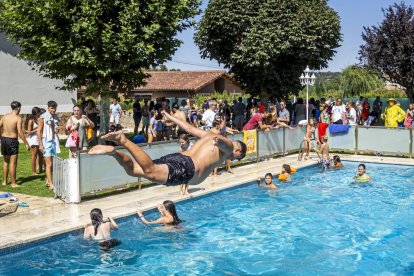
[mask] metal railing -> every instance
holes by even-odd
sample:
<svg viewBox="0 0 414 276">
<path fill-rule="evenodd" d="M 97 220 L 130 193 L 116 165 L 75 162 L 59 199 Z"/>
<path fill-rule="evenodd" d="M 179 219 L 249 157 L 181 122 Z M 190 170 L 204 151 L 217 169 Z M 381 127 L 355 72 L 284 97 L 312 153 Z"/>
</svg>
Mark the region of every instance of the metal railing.
<svg viewBox="0 0 414 276">
<path fill-rule="evenodd" d="M 66 201 L 70 193 L 72 198 L 77 198 L 74 193 L 78 194 L 79 201 L 81 195 L 92 193 L 105 189 L 114 188 L 132 183 L 140 185 L 146 180 L 141 178 L 129 176 L 114 157 L 107 155 L 89 155 L 84 152 L 79 152 L 76 160 L 70 161 L 55 157 L 53 170 L 55 187 L 55 194 Z M 332 150 L 354 152 L 368 151 L 373 153 L 402 155 L 412 157 L 413 149 L 413 129 L 359 126 L 352 126 L 347 134 L 332 134 L 327 131 L 329 137 L 328 142 Z M 244 160 L 257 161 L 270 156 L 283 155 L 289 152 L 299 152 L 302 146 L 306 128 L 305 126 L 299 126 L 292 130 L 285 128 L 274 129 L 270 131 L 257 131 L 257 151 L 247 155 Z M 175 140 L 152 143 L 151 147 L 141 143 L 141 148 L 153 159 L 171 153 L 178 152 L 179 144 Z M 243 133 L 227 136 L 232 140 L 243 140 Z M 77 202 L 71 198 L 70 202 Z M 72 166 L 72 170 L 67 168 Z"/>
<path fill-rule="evenodd" d="M 67 197 L 68 178 L 68 174 L 67 171 L 68 169 L 68 164 L 67 166 L 68 161 L 67 159 L 63 159 L 59 157 L 55 156 L 53 156 L 53 178 L 54 190 L 55 198 L 59 198 L 63 200 L 64 202 Z"/>
</svg>

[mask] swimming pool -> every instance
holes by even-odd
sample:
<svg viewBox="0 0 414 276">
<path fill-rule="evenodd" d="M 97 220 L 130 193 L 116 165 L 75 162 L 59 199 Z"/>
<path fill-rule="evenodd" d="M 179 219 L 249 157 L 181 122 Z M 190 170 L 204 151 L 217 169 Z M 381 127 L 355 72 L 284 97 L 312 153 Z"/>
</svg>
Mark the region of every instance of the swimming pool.
<svg viewBox="0 0 414 276">
<path fill-rule="evenodd" d="M 293 183 L 280 184 L 278 194 L 269 192 L 252 184 L 177 204 L 179 217 L 185 221 L 180 231 L 169 231 L 165 228 L 144 226 L 136 216 L 118 220 L 121 229 L 112 235 L 122 241 L 121 245 L 109 252 L 101 252 L 95 244 L 83 240 L 79 232 L 69 234 L 61 239 L 1 257 L 0 274 L 4 275 L 31 274 L 46 274 L 50 275 L 71 274 L 185 275 L 190 274 L 215 275 L 226 274 L 235 275 L 258 274 L 272 275 L 279 274 L 371 274 L 383 272 L 402 274 L 414 274 L 414 167 L 375 164 L 367 163 L 367 171 L 374 179 L 373 183 L 364 185 L 353 184 L 351 179 L 357 168 L 357 163 L 345 162 L 345 169 L 321 173 L 319 167 L 311 167 L 301 170 L 293 176 Z M 157 218 L 157 213 L 150 213 L 149 218 Z"/>
</svg>

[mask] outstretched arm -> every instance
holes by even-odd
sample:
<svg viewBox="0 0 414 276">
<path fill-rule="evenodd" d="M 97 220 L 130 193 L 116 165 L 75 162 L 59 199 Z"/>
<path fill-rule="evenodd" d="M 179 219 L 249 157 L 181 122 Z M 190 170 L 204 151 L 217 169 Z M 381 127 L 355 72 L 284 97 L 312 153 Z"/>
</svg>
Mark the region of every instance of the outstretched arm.
<svg viewBox="0 0 414 276">
<path fill-rule="evenodd" d="M 164 111 L 161 111 L 161 114 L 167 119 L 171 121 L 175 124 L 179 126 L 181 129 L 190 134 L 196 137 L 200 138 L 207 134 L 209 132 L 198 128 L 197 128 L 190 124 L 186 122 L 182 121 L 175 117 L 171 115 Z"/>
</svg>

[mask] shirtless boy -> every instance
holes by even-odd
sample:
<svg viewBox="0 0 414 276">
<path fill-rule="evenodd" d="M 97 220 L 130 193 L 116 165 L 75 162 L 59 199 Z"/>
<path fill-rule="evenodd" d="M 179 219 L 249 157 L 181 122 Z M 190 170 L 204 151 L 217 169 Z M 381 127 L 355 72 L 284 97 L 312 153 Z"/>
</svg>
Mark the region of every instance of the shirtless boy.
<svg viewBox="0 0 414 276">
<path fill-rule="evenodd" d="M 18 157 L 18 153 L 19 143 L 18 138 L 22 139 L 22 140 L 26 145 L 28 150 L 30 150 L 30 147 L 23 133 L 22 128 L 22 120 L 19 115 L 21 108 L 21 103 L 14 100 L 11 104 L 12 112 L 5 115 L 3 117 L 0 121 L 0 130 L 3 130 L 1 141 L 1 153 L 4 157 L 3 174 L 3 185 L 7 185 L 8 173 L 10 171 L 11 183 L 11 187 L 19 187 L 16 182 L 16 170 Z"/>
<path fill-rule="evenodd" d="M 327 143 L 328 139 L 328 138 L 326 135 L 322 137 L 322 143 L 319 150 L 315 150 L 322 156 L 321 162 L 324 170 L 328 169 L 330 166 L 329 146 Z"/>
<path fill-rule="evenodd" d="M 189 150 L 182 153 L 176 153 L 167 155 L 159 159 L 153 160 L 139 147 L 126 138 L 122 131 L 106 134 L 102 139 L 116 142 L 124 147 L 129 151 L 133 158 L 126 154 L 116 150 L 111 146 L 97 145 L 90 150 L 89 154 L 112 154 L 124 168 L 127 173 L 132 176 L 142 176 L 149 180 L 160 184 L 169 185 L 188 184 L 193 185 L 199 184 L 208 177 L 214 168 L 220 165 L 227 159 L 241 159 L 245 157 L 246 153 L 246 145 L 240 141 L 232 141 L 220 135 L 197 128 L 186 122 L 184 122 L 163 111 L 161 113 L 169 120 L 171 120 L 187 133 L 191 134 L 200 139 Z"/>
</svg>

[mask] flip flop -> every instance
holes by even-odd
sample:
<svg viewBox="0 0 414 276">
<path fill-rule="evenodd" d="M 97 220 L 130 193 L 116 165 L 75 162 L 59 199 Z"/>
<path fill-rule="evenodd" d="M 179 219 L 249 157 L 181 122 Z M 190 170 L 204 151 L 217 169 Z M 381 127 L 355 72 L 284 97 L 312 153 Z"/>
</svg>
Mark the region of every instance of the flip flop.
<svg viewBox="0 0 414 276">
<path fill-rule="evenodd" d="M 18 188 L 22 187 L 22 185 L 16 184 L 11 184 L 11 187 L 14 188 Z"/>
<path fill-rule="evenodd" d="M 29 207 L 29 205 L 27 203 L 23 202 L 19 203 L 18 202 L 17 206 L 22 207 Z"/>
<path fill-rule="evenodd" d="M 9 203 L 13 203 L 18 201 L 19 199 L 15 197 L 11 197 L 9 201 L 11 202 Z"/>
</svg>

